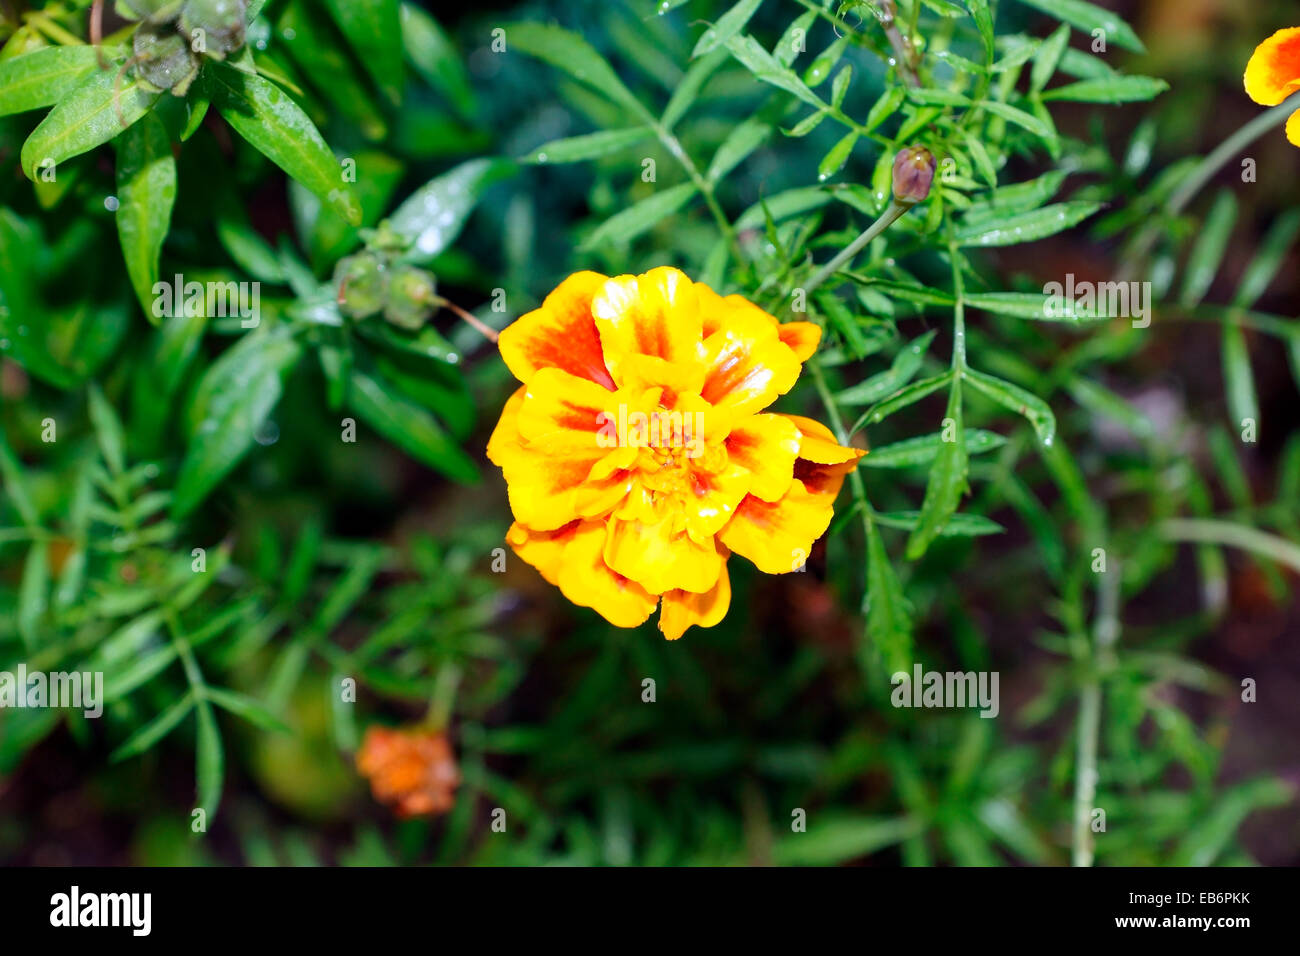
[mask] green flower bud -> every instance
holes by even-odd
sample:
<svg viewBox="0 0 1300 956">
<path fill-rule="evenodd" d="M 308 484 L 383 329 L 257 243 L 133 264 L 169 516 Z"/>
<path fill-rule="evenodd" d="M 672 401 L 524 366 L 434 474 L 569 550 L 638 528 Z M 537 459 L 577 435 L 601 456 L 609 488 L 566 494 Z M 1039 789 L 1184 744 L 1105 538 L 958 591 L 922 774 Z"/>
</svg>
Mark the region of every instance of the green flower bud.
<svg viewBox="0 0 1300 956">
<path fill-rule="evenodd" d="M 191 45 L 201 44 L 200 51 L 206 55 L 221 60 L 242 48 L 245 42 L 246 16 L 246 0 L 186 0 L 181 16 L 181 32 L 191 41 Z"/>
<path fill-rule="evenodd" d="M 337 290 L 337 298 L 340 309 L 344 314 L 354 319 L 362 319 L 378 313 L 383 308 L 388 292 L 389 276 L 382 262 L 372 254 L 360 253 L 340 260 L 335 269 L 334 278 Z"/>
<path fill-rule="evenodd" d="M 385 319 L 395 325 L 410 330 L 420 329 L 435 309 L 436 291 L 436 279 L 430 272 L 411 266 L 401 266 L 394 270 L 390 281 L 388 299 L 384 312 Z"/>
<path fill-rule="evenodd" d="M 913 145 L 898 152 L 893 163 L 893 181 L 892 188 L 894 199 L 902 203 L 915 203 L 923 201 L 929 195 L 936 167 L 935 159 L 928 149 Z"/>
<path fill-rule="evenodd" d="M 184 39 L 168 26 L 154 24 L 147 21 L 137 28 L 133 37 L 133 51 L 137 59 L 136 73 L 144 82 L 158 91 L 169 90 L 178 96 L 184 96 L 197 75 L 200 63 Z"/>
</svg>

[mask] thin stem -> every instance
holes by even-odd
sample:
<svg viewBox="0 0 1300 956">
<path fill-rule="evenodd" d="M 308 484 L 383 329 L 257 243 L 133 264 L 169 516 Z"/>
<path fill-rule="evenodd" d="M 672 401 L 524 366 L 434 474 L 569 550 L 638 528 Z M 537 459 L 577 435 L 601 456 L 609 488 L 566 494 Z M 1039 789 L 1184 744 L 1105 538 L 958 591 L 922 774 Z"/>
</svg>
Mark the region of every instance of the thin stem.
<svg viewBox="0 0 1300 956">
<path fill-rule="evenodd" d="M 884 214 L 839 253 L 819 269 L 803 287 L 808 296 L 829 278 L 847 264 L 875 238 L 912 207 L 893 200 Z"/>
<path fill-rule="evenodd" d="M 1076 756 L 1073 843 L 1073 865 L 1082 867 L 1091 866 L 1095 857 L 1091 828 L 1098 779 L 1097 760 L 1102 704 L 1102 679 L 1114 664 L 1113 647 L 1119 636 L 1120 570 L 1112 560 L 1111 565 L 1097 576 L 1097 609 L 1094 622 L 1087 681 L 1081 691 Z"/>
<path fill-rule="evenodd" d="M 1157 532 L 1164 540 L 1219 544 L 1246 550 L 1286 565 L 1300 573 L 1300 546 L 1281 537 L 1249 527 L 1215 519 L 1169 519 L 1157 525 Z"/>
<path fill-rule="evenodd" d="M 446 299 L 439 297 L 436 303 L 451 310 L 477 331 L 494 344 L 498 342 L 498 332 L 487 325 L 471 313 Z"/>
</svg>

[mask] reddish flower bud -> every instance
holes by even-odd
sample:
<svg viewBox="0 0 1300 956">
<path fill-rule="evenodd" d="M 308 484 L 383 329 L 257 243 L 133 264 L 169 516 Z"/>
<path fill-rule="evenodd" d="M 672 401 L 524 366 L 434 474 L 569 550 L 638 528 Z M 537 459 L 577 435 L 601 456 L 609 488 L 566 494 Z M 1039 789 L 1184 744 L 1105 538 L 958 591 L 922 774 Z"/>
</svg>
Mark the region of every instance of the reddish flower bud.
<svg viewBox="0 0 1300 956">
<path fill-rule="evenodd" d="M 916 203 L 928 198 L 936 167 L 934 156 L 927 149 L 917 146 L 911 146 L 898 152 L 894 161 L 892 190 L 895 201 L 906 203 Z"/>
<path fill-rule="evenodd" d="M 358 770 L 369 779 L 376 799 L 391 806 L 399 816 L 404 817 L 445 813 L 452 808 L 461 777 L 450 743 L 443 733 L 414 728 L 394 729 L 372 726 L 367 731 L 357 758 Z"/>
</svg>

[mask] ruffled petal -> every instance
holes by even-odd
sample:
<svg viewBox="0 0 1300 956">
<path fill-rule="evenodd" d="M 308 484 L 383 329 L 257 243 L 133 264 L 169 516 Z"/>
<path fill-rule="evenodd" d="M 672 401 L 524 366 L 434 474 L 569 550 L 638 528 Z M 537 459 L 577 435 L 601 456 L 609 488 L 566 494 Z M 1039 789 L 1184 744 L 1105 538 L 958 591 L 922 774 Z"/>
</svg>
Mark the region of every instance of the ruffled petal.
<svg viewBox="0 0 1300 956">
<path fill-rule="evenodd" d="M 808 322 L 790 322 L 779 324 L 779 335 L 782 341 L 793 351 L 800 362 L 806 362 L 815 352 L 821 338 L 822 330 L 818 325 Z"/>
<path fill-rule="evenodd" d="M 622 362 L 632 355 L 652 356 L 677 365 L 699 365 L 702 355 L 701 317 L 694 283 L 678 269 L 661 267 L 639 276 L 622 276 L 608 280 L 594 297 L 591 307 L 608 367 L 615 381 L 622 383 Z"/>
<path fill-rule="evenodd" d="M 744 419 L 730 430 L 725 442 L 730 461 L 747 469 L 753 476 L 749 493 L 769 502 L 778 500 L 787 490 L 792 479 L 794 466 L 800 447 L 800 430 L 788 416 L 769 414 L 758 414 Z"/>
<path fill-rule="evenodd" d="M 534 373 L 518 412 L 518 428 L 522 440 L 532 447 L 545 450 L 549 455 L 560 457 L 575 453 L 586 457 L 603 455 L 620 444 L 617 429 L 620 402 L 626 403 L 629 396 L 609 390 L 557 368 L 544 368 Z"/>
<path fill-rule="evenodd" d="M 1292 93 L 1300 89 L 1300 27 L 1281 29 L 1258 45 L 1247 64 L 1244 76 L 1244 88 L 1250 98 L 1261 105 L 1272 106 L 1280 104 Z"/>
<path fill-rule="evenodd" d="M 506 541 L 520 558 L 535 568 L 549 584 L 558 585 L 565 550 L 577 532 L 580 522 L 574 521 L 558 529 L 547 531 L 534 530 L 515 522 L 506 534 Z"/>
<path fill-rule="evenodd" d="M 654 522 L 620 517 L 616 515 L 608 520 L 604 552 L 605 563 L 614 571 L 638 583 L 651 593 L 660 594 L 669 590 L 680 589 L 698 593 L 708 592 L 716 584 L 724 559 L 718 554 L 712 541 L 706 545 L 696 542 L 683 530 L 675 530 L 674 515 L 665 516 Z"/>
<path fill-rule="evenodd" d="M 514 376 L 523 383 L 529 384 L 535 372 L 544 368 L 558 368 L 578 377 L 610 389 L 615 385 L 606 364 L 592 311 L 592 299 L 609 277 L 588 271 L 573 274 L 547 296 L 539 308 L 522 316 L 500 333 L 498 347 L 504 360 Z"/>
<path fill-rule="evenodd" d="M 558 584 L 563 594 L 573 603 L 594 609 L 613 625 L 621 627 L 635 627 L 647 620 L 657 606 L 658 598 L 636 582 L 613 571 L 602 558 L 606 533 L 604 521 L 583 521 L 578 526 L 566 548 L 558 572 Z"/>
<path fill-rule="evenodd" d="M 780 339 L 777 326 L 759 309 L 753 308 L 731 312 L 726 325 L 708 337 L 704 344 L 707 374 L 701 395 L 719 410 L 739 415 L 750 414 L 760 411 L 791 388 L 799 376 L 801 365 L 793 350 Z"/>
<path fill-rule="evenodd" d="M 729 575 L 724 562 L 717 583 L 707 592 L 700 594 L 679 590 L 667 591 L 662 598 L 659 627 L 667 640 L 677 640 L 690 626 L 712 627 L 724 618 L 729 607 L 731 595 Z"/>
<path fill-rule="evenodd" d="M 800 432 L 800 441 L 799 458 L 819 464 L 835 465 L 846 463 L 855 463 L 868 452 L 862 450 L 840 445 L 829 428 L 816 420 L 800 416 L 784 415 Z"/>
<path fill-rule="evenodd" d="M 719 539 L 731 550 L 749 559 L 762 571 L 773 574 L 791 572 L 802 566 L 811 552 L 812 544 L 825 532 L 831 520 L 834 497 L 810 492 L 802 481 L 795 479 L 779 502 L 767 502 L 753 495 L 747 496 L 741 503 L 732 519 L 719 535 Z"/>
</svg>

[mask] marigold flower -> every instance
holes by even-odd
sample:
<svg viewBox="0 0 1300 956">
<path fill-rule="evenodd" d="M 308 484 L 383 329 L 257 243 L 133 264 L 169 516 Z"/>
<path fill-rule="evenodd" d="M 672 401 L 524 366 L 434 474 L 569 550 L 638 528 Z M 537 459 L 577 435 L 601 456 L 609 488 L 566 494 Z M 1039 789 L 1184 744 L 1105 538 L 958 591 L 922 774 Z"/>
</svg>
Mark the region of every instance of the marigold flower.
<svg viewBox="0 0 1300 956">
<path fill-rule="evenodd" d="M 461 781 L 461 775 L 450 743 L 445 734 L 421 728 L 397 729 L 374 726 L 368 728 L 357 756 L 358 771 L 369 779 L 375 799 L 391 806 L 399 816 L 406 817 L 445 813 L 454 806 L 455 792 Z"/>
<path fill-rule="evenodd" d="M 1257 46 L 1247 65 L 1244 77 L 1245 90 L 1252 100 L 1264 106 L 1280 105 L 1289 96 L 1300 89 L 1300 27 L 1281 29 Z M 1300 109 L 1290 116 L 1286 125 L 1286 137 L 1293 145 L 1300 146 Z"/>
<path fill-rule="evenodd" d="M 618 627 L 637 627 L 661 605 L 659 627 L 668 639 L 677 639 L 691 626 L 711 627 L 724 617 L 731 599 L 726 562 L 734 550 L 770 574 L 796 570 L 830 522 L 834 501 L 846 476 L 865 452 L 839 445 L 827 427 L 807 418 L 762 411 L 793 386 L 820 339 L 820 328 L 809 322 L 782 323 L 739 295 L 722 296 L 673 268 L 661 267 L 643 275 L 611 278 L 588 271 L 569 276 L 536 310 L 521 317 L 499 335 L 500 354 L 522 385 L 507 402 L 488 446 L 488 458 L 502 468 L 515 521 L 506 537 L 513 550 L 576 604 L 592 608 Z"/>
</svg>

